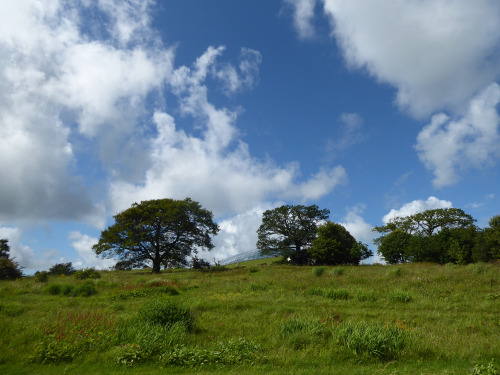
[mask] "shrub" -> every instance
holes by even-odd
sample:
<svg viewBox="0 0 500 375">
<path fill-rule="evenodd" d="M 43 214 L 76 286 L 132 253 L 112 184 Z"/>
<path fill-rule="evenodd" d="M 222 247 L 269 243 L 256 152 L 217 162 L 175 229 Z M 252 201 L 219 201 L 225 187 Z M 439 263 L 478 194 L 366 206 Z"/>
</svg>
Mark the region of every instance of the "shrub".
<svg viewBox="0 0 500 375">
<path fill-rule="evenodd" d="M 81 296 L 88 297 L 97 293 L 97 290 L 95 285 L 92 281 L 88 281 L 75 288 L 73 294 L 75 296 Z"/>
<path fill-rule="evenodd" d="M 74 295 L 75 287 L 73 285 L 67 284 L 62 287 L 62 294 L 68 296 L 70 296 Z"/>
<path fill-rule="evenodd" d="M 80 280 L 89 279 L 97 279 L 101 277 L 100 273 L 99 273 L 93 268 L 86 268 L 86 269 L 75 271 L 74 276 L 75 278 Z"/>
<path fill-rule="evenodd" d="M 359 323 L 345 323 L 336 330 L 337 343 L 348 351 L 358 355 L 365 355 L 379 358 L 385 360 L 389 360 L 397 358 L 403 351 L 406 345 L 409 335 L 407 332 L 397 327 L 385 327 L 380 325 Z"/>
<path fill-rule="evenodd" d="M 76 272 L 76 271 L 71 262 L 67 262 L 69 263 L 59 263 L 54 265 L 49 269 L 48 273 L 51 275 L 70 275 Z"/>
<path fill-rule="evenodd" d="M 325 270 L 325 268 L 323 267 L 314 267 L 312 271 L 315 276 L 318 277 L 322 276 L 324 274 Z"/>
<path fill-rule="evenodd" d="M 194 269 L 206 269 L 210 268 L 210 263 L 207 261 L 203 259 L 201 259 L 196 256 L 192 258 L 191 264 L 191 268 Z"/>
<path fill-rule="evenodd" d="M 14 280 L 18 278 L 22 277 L 22 274 L 21 267 L 18 265 L 19 264 L 11 259 L 5 258 L 0 258 L 0 280 Z"/>
<path fill-rule="evenodd" d="M 48 294 L 53 295 L 57 295 L 61 293 L 61 285 L 59 284 L 49 284 L 45 289 Z"/>
<path fill-rule="evenodd" d="M 138 317 L 139 321 L 147 322 L 164 326 L 169 327 L 178 322 L 182 323 L 188 331 L 192 330 L 194 327 L 194 317 L 188 307 L 179 306 L 173 302 L 166 299 L 161 299 L 149 303 L 138 311 Z"/>
<path fill-rule="evenodd" d="M 46 271 L 43 271 L 35 273 L 34 278 L 35 282 L 46 283 L 48 280 L 49 273 Z"/>
</svg>

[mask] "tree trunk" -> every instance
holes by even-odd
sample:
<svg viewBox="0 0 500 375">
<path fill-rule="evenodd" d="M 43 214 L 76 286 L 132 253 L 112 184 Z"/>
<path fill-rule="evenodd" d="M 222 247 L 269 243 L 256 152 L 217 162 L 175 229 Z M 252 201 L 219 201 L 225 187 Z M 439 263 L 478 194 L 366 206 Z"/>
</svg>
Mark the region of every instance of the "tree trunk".
<svg viewBox="0 0 500 375">
<path fill-rule="evenodd" d="M 158 261 L 153 261 L 153 264 L 152 273 L 160 273 L 161 265 L 162 264 Z"/>
</svg>

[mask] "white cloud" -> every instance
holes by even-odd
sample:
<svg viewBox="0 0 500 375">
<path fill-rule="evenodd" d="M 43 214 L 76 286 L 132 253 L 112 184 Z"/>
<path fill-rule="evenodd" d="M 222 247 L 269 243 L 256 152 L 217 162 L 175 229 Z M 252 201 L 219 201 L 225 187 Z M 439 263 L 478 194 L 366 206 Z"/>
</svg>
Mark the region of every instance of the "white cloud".
<svg viewBox="0 0 500 375">
<path fill-rule="evenodd" d="M 435 177 L 433 182 L 436 187 L 442 187 L 456 182 L 459 178 L 459 172 L 470 167 L 479 168 L 492 165 L 500 155 L 500 136 L 499 131 L 500 117 L 496 108 L 500 101 L 500 86 L 496 83 L 491 85 L 471 101 L 467 113 L 461 118 L 453 119 L 442 113 L 433 116 L 431 121 L 418 135 L 416 148 L 420 159 L 428 169 L 433 171 Z"/>
<path fill-rule="evenodd" d="M 415 200 L 411 202 L 407 203 L 403 205 L 398 209 L 393 209 L 381 219 L 386 224 L 392 219 L 396 217 L 403 217 L 408 216 L 431 209 L 450 208 L 452 207 L 452 202 L 444 200 L 440 200 L 434 196 L 430 196 L 427 200 Z"/>
<path fill-rule="evenodd" d="M 112 259 L 99 259 L 96 255 L 92 249 L 92 246 L 98 242 L 98 239 L 81 233 L 78 231 L 73 231 L 69 234 L 68 238 L 71 242 L 72 247 L 76 250 L 80 257 L 80 258 L 75 259 L 74 264 L 75 268 L 81 269 L 82 268 L 93 267 L 99 269 L 106 269 L 112 267 L 117 262 Z"/>
<path fill-rule="evenodd" d="M 307 39 L 314 37 L 315 33 L 314 27 L 312 23 L 312 19 L 314 18 L 314 10 L 317 0 L 285 0 L 285 3 L 292 8 L 293 12 L 293 17 L 294 25 L 297 31 L 300 38 Z"/>
<path fill-rule="evenodd" d="M 188 196 L 203 203 L 207 208 L 215 212 L 216 216 L 230 215 L 240 212 L 245 212 L 261 202 L 271 199 L 291 199 L 306 201 L 319 198 L 329 193 L 339 184 L 346 181 L 346 173 L 342 167 L 324 168 L 304 182 L 294 182 L 299 173 L 299 167 L 295 162 L 283 167 L 276 166 L 271 160 L 259 160 L 251 156 L 247 145 L 238 138 L 238 132 L 235 124 L 238 113 L 225 108 L 217 108 L 208 101 L 205 79 L 216 63 L 216 58 L 224 51 L 223 47 L 216 48 L 210 47 L 202 56 L 197 59 L 192 69 L 185 66 L 175 69 L 168 81 L 174 92 L 180 97 L 182 114 L 193 116 L 200 130 L 200 135 L 189 134 L 176 126 L 175 119 L 167 113 L 157 111 L 152 118 L 157 130 L 157 136 L 152 140 L 150 153 L 151 167 L 146 171 L 143 183 L 133 183 L 120 179 L 112 180 L 110 191 L 115 210 L 125 209 L 135 201 L 165 197 L 182 199 Z"/>
<path fill-rule="evenodd" d="M 220 261 L 232 256 L 248 251 L 256 250 L 257 236 L 257 231 L 262 222 L 263 212 L 274 207 L 269 204 L 256 206 L 247 211 L 230 218 L 223 220 L 219 222 L 220 232 L 214 237 L 213 242 L 215 247 L 212 251 L 200 253 L 200 256 L 207 260 L 212 262 L 213 260 Z"/>
<path fill-rule="evenodd" d="M 20 0 L 6 3 L 0 15 L 0 168 L 10 178 L 0 181 L 0 193 L 2 197 L 0 222 L 9 220 L 30 221 L 57 219 L 87 220 L 97 226 L 103 225 L 105 211 L 102 204 L 97 204 L 78 174 L 78 152 L 90 153 L 100 148 L 96 168 L 103 166 L 115 174 L 123 173 L 122 169 L 132 170 L 129 174 L 134 176 L 147 160 L 143 143 L 137 135 L 143 131 L 136 125 L 143 114 L 145 97 L 152 91 L 161 88 L 167 75 L 171 73 L 173 52 L 157 44 L 152 33 L 150 47 L 147 42 L 148 2 L 102 0 L 96 3 L 83 2 L 89 11 L 107 13 L 111 20 L 109 24 L 103 23 L 97 31 L 91 26 L 83 30 L 80 9 L 59 1 L 32 2 Z M 141 47 L 132 44 L 140 35 Z M 107 30 L 113 37 L 108 39 Z"/>
<path fill-rule="evenodd" d="M 362 215 L 365 209 L 365 204 L 361 204 L 349 208 L 342 222 L 339 223 L 347 229 L 356 240 L 366 243 L 371 243 L 375 237 L 372 231 L 373 226 L 365 221 Z"/>
<path fill-rule="evenodd" d="M 353 0 L 349 1 L 323 0 L 325 14 L 330 18 L 333 32 L 349 66 L 365 69 L 380 81 L 393 85 L 398 91 L 396 101 L 401 108 L 406 108 L 414 115 L 425 116 L 437 110 L 448 109 L 457 110 L 463 105 L 478 91 L 498 78 L 500 74 L 500 55 L 493 52 L 500 44 L 500 4 L 495 0 L 483 0 L 471 2 L 467 0 L 425 0 L 421 1 L 409 0 L 399 1 L 385 0 L 374 2 L 370 0 Z"/>
</svg>

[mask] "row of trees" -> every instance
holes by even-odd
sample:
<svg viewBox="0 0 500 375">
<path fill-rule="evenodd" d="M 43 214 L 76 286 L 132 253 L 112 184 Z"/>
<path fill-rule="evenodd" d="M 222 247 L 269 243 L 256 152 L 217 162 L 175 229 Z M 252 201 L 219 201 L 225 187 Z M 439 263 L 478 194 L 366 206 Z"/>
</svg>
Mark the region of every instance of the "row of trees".
<svg viewBox="0 0 500 375">
<path fill-rule="evenodd" d="M 210 250 L 214 247 L 211 238 L 218 233 L 219 227 L 213 220 L 213 216 L 211 212 L 201 207 L 199 203 L 187 198 L 183 200 L 164 199 L 144 201 L 139 204 L 135 203 L 129 208 L 115 215 L 115 223 L 102 232 L 98 243 L 93 248 L 96 254 L 108 258 L 119 258 L 116 268 L 123 269 L 152 265 L 152 273 L 158 273 L 162 268 L 188 266 L 188 259 L 202 249 Z M 372 255 L 365 244 L 356 241 L 343 226 L 327 221 L 329 213 L 327 209 L 321 210 L 316 206 L 298 206 L 286 205 L 265 212 L 259 229 L 257 246 L 263 255 L 279 255 L 295 264 L 356 264 Z"/>
<path fill-rule="evenodd" d="M 457 208 L 428 210 L 404 217 L 396 217 L 392 219 L 384 226 L 375 227 L 374 230 L 382 235 L 374 241 L 378 246 L 378 251 L 385 261 L 391 264 L 409 262 L 426 262 L 466 264 L 481 261 L 487 262 L 493 259 L 500 259 L 500 215 L 491 218 L 488 229 L 480 229 L 474 224 L 476 220 L 472 216 Z"/>
</svg>

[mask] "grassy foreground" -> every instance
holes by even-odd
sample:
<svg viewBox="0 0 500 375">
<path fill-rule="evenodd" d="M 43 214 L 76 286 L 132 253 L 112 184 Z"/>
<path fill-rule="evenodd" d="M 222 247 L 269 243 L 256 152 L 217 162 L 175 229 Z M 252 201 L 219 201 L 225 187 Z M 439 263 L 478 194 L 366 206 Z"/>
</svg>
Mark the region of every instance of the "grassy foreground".
<svg viewBox="0 0 500 375">
<path fill-rule="evenodd" d="M 473 264 L 466 266 L 423 264 L 407 264 L 399 266 L 303 267 L 271 264 L 269 259 L 219 272 L 207 272 L 182 270 L 154 275 L 145 270 L 101 272 L 101 278 L 94 280 L 77 280 L 72 276 L 52 276 L 43 284 L 30 278 L 0 283 L 0 374 L 161 374 L 219 373 L 243 374 L 496 374 L 500 366 L 500 264 Z"/>
</svg>

